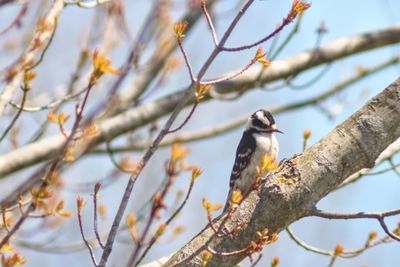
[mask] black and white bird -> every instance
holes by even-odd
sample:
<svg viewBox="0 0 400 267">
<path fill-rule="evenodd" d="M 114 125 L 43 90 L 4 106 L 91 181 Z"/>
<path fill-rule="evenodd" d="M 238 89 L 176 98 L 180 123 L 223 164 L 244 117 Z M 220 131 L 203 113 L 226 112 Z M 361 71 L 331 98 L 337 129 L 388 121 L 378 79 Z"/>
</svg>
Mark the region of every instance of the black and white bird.
<svg viewBox="0 0 400 267">
<path fill-rule="evenodd" d="M 260 166 L 261 159 L 264 155 L 268 156 L 271 160 L 275 161 L 277 158 L 279 150 L 279 146 L 274 132 L 284 133 L 277 128 L 274 118 L 268 111 L 261 109 L 258 110 L 249 117 L 247 122 L 246 127 L 236 151 L 236 155 L 230 179 L 230 189 L 226 205 L 224 210 L 226 210 L 229 204 L 233 191 L 239 189 L 242 195 L 245 195 L 250 188 L 257 173 L 257 166 Z"/>
</svg>

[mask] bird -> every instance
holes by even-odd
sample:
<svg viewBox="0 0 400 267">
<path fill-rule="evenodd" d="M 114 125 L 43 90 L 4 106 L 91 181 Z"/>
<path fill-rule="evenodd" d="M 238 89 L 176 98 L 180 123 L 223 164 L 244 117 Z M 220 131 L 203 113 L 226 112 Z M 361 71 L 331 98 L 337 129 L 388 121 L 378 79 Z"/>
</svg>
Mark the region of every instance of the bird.
<svg viewBox="0 0 400 267">
<path fill-rule="evenodd" d="M 278 129 L 274 119 L 270 112 L 263 109 L 259 109 L 248 118 L 245 129 L 236 151 L 235 159 L 231 173 L 229 186 L 230 188 L 224 211 L 229 207 L 232 194 L 238 188 L 243 196 L 247 194 L 257 174 L 257 167 L 260 166 L 261 158 L 266 155 L 270 160 L 274 161 L 277 159 L 279 151 L 279 145 L 275 133 L 284 133 Z"/>
</svg>

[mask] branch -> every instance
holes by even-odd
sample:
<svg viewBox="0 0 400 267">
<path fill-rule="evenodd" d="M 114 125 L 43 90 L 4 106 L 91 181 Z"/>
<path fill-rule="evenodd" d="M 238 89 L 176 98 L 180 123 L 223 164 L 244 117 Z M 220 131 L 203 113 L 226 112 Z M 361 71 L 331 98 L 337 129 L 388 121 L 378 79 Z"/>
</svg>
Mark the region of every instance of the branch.
<svg viewBox="0 0 400 267">
<path fill-rule="evenodd" d="M 218 252 L 236 251 L 252 241 L 257 231 L 261 231 L 267 227 L 271 233 L 283 231 L 290 224 L 309 214 L 320 200 L 342 183 L 345 178 L 365 167 L 372 167 L 375 161 L 385 148 L 400 136 L 400 81 L 399 78 L 358 111 L 317 143 L 303 153 L 283 162 L 278 170 L 268 175 L 261 186 L 260 192 L 253 191 L 242 203 L 225 224 L 227 230 L 236 229 L 237 225 L 242 225 L 237 235 L 237 239 L 233 240 L 228 236 L 216 236 L 213 230 L 208 226 L 192 240 L 177 252 L 164 266 L 199 266 L 202 261 L 202 253 L 207 250 L 207 246 Z M 207 266 L 233 266 L 245 258 L 247 254 L 239 254 L 226 257 L 213 255 Z M 214 223 L 219 223 L 225 219 L 221 215 Z"/>
<path fill-rule="evenodd" d="M 395 209 L 397 210 L 393 210 L 384 212 L 369 212 L 347 213 L 337 213 L 329 212 L 318 210 L 314 210 L 308 214 L 311 216 L 315 216 L 327 219 L 346 219 L 344 220 L 351 219 L 375 219 L 379 222 L 386 234 L 390 237 L 395 240 L 400 241 L 400 237 L 395 234 L 389 230 L 384 220 L 387 217 L 395 216 L 400 214 L 400 209 Z"/>
<path fill-rule="evenodd" d="M 362 52 L 376 48 L 400 42 L 400 25 L 388 28 L 384 30 L 369 33 L 340 39 L 327 44 L 315 50 L 304 52 L 292 57 L 279 61 L 275 61 L 268 69 L 260 80 L 263 84 L 283 79 L 300 72 L 323 64 Z M 153 102 L 131 109 L 99 123 L 99 136 L 93 139 L 90 148 L 130 131 L 134 130 L 168 114 L 174 109 L 181 98 L 188 91 L 182 90 Z M 4 155 L 0 156 L 0 177 L 4 176 L 41 162 L 51 159 L 63 143 L 64 137 L 61 135 L 56 135 L 11 151 Z M 252 68 L 245 74 L 236 79 L 215 85 L 215 90 L 221 93 L 230 93 L 245 88 L 248 90 L 255 87 L 254 79 L 260 73 L 258 68 Z M 194 97 L 185 104 L 190 106 L 194 101 Z M 202 102 L 210 99 L 204 98 Z"/>
</svg>

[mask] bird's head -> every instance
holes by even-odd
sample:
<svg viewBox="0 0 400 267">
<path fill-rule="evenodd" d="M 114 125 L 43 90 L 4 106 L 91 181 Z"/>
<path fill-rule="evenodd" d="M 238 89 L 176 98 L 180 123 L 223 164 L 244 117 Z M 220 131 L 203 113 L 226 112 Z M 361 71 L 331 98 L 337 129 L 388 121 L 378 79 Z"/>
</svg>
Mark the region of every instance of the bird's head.
<svg viewBox="0 0 400 267">
<path fill-rule="evenodd" d="M 271 133 L 275 132 L 284 133 L 278 129 L 274 119 L 270 112 L 267 111 L 263 109 L 259 109 L 250 116 L 247 123 L 247 129 L 254 129 L 260 132 Z"/>
</svg>

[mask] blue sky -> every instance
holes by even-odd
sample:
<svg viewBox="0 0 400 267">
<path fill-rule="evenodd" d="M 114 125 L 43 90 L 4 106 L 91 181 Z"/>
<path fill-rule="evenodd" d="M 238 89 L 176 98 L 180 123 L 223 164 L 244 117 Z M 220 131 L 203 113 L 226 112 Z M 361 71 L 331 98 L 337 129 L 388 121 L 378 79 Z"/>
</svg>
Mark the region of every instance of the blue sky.
<svg viewBox="0 0 400 267">
<path fill-rule="evenodd" d="M 312 1 L 312 6 L 306 13 L 299 32 L 278 59 L 315 47 L 316 30 L 323 20 L 329 32 L 323 38 L 322 44 L 340 37 L 384 28 L 400 22 L 400 1 L 392 0 L 347 1 L 343 0 Z M 198 180 L 190 200 L 179 219 L 181 224 L 186 225 L 187 231 L 175 241 L 157 246 L 149 255 L 148 261 L 168 254 L 181 246 L 206 225 L 206 215 L 201 206 L 201 197 L 206 197 L 216 203 L 225 201 L 228 188 L 228 182 L 236 148 L 243 129 L 238 129 L 227 134 L 189 145 L 191 152 L 189 160 L 202 168 L 205 172 Z M 308 88 L 301 90 L 286 88 L 276 92 L 254 90 L 235 102 L 211 102 L 199 107 L 185 130 L 202 129 L 225 122 L 241 115 L 250 113 L 260 108 L 269 108 L 307 98 L 325 90 L 354 73 L 357 66 L 372 66 L 385 60 L 399 52 L 399 46 L 385 48 L 361 54 L 336 62 L 322 79 Z M 345 92 L 322 104 L 328 110 L 341 110 L 334 118 L 329 118 L 317 108 L 311 107 L 277 116 L 276 121 L 285 134 L 279 136 L 281 150 L 280 158 L 287 158 L 302 151 L 302 132 L 307 129 L 313 132 L 309 145 L 316 142 L 363 105 L 365 101 L 376 94 L 399 76 L 400 66 L 385 70 L 350 87 Z M 398 208 L 399 199 L 398 190 L 400 178 L 391 173 L 375 177 L 368 177 L 357 183 L 326 197 L 318 204 L 319 208 L 335 211 L 366 211 Z M 55 86 L 69 75 L 75 64 L 81 29 L 88 29 L 94 11 L 68 7 L 60 19 L 60 28 L 53 47 L 49 49 L 48 57 L 53 62 L 38 70 L 38 83 L 41 88 Z M 375 230 L 382 234 L 379 225 L 374 221 L 363 220 L 342 222 L 308 218 L 294 223 L 293 229 L 306 242 L 325 249 L 332 249 L 340 242 L 346 249 L 362 246 L 369 232 Z M 291 1 L 260 0 L 255 2 L 238 26 L 228 43 L 232 46 L 249 43 L 258 39 L 275 28 L 276 23 L 280 22 L 291 5 Z M 281 266 L 328 266 L 329 258 L 308 252 L 294 244 L 288 237 L 286 233 L 282 233 L 278 242 L 266 248 L 260 266 L 267 266 L 273 256 L 281 257 Z M 338 260 L 336 266 L 397 266 L 400 259 L 399 244 L 393 243 L 373 248 L 356 258 L 348 260 Z M 212 49 L 212 41 L 204 20 L 185 41 L 185 47 L 194 69 L 198 70 Z M 30 262 L 27 266 L 90 266 L 90 258 L 86 250 L 74 254 L 60 255 L 41 255 L 29 250 L 22 250 Z M 168 155 L 168 149 L 161 149 L 150 162 L 136 188 L 132 198 L 132 206 L 137 206 L 138 201 L 147 195 L 150 187 L 162 178 L 159 174 Z M 84 177 L 91 180 L 100 178 L 113 167 L 107 158 L 91 157 L 71 169 L 65 174 L 78 182 Z M 253 50 L 235 54 L 227 53 L 218 58 L 205 76 L 211 79 L 244 66 L 254 54 Z M 149 7 L 149 1 L 126 1 L 127 24 L 132 34 L 137 32 Z M 102 201 L 108 205 L 110 219 L 119 201 L 126 179 L 122 179 L 102 193 Z M 170 93 L 187 85 L 190 81 L 184 68 L 173 76 L 161 93 L 153 98 Z M 132 250 L 132 245 L 117 244 L 111 259 L 119 267 L 119 259 L 126 259 Z M 74 218 L 62 234 L 66 240 L 80 240 Z M 13 6 L 0 10 L 0 26 L 7 25 L 17 10 Z M 230 11 L 216 24 L 217 32 L 221 35 L 235 13 Z M 313 78 L 321 68 L 305 72 L 297 78 L 296 83 L 301 84 Z M 113 56 L 115 64 L 122 62 L 126 55 L 126 47 L 120 47 Z M 237 1 L 226 0 L 216 7 L 218 11 L 229 10 Z M 15 58 L 0 51 L 0 66 L 4 66 Z M 187 188 L 188 177 L 181 176 L 177 183 L 177 188 Z M 290 31 L 291 25 L 282 33 L 281 40 Z M 71 198 L 71 206 L 76 195 L 67 193 L 67 197 Z M 395 227 L 396 219 L 390 219 L 391 227 Z M 40 71 L 50 74 L 40 76 Z M 270 42 L 263 47 L 268 50 Z"/>
</svg>

